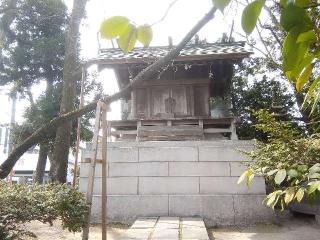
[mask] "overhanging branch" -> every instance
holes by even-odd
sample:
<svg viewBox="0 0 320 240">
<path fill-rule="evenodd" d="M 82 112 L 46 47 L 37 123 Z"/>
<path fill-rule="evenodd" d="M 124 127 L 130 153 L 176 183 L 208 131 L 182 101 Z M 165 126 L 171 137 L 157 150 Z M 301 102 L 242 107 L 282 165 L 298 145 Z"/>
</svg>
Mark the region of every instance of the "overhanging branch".
<svg viewBox="0 0 320 240">
<path fill-rule="evenodd" d="M 92 111 L 96 108 L 97 100 L 85 106 L 78 110 L 73 111 L 59 116 L 53 119 L 48 123 L 43 126 L 37 130 L 30 136 L 26 139 L 18 146 L 14 149 L 5 161 L 1 164 L 0 169 L 0 178 L 3 179 L 8 176 L 9 173 L 21 156 L 31 147 L 38 143 L 51 131 L 55 131 L 57 127 L 66 122 L 74 119 Z M 165 56 L 161 58 L 143 70 L 126 86 L 118 92 L 110 96 L 109 96 L 102 100 L 107 104 L 108 104 L 119 99 L 123 97 L 130 92 L 135 85 L 145 80 L 146 80 L 158 70 L 179 55 L 180 52 L 184 47 L 200 29 L 210 21 L 214 16 L 216 8 L 212 8 L 187 34 L 177 46 L 173 49 Z"/>
</svg>

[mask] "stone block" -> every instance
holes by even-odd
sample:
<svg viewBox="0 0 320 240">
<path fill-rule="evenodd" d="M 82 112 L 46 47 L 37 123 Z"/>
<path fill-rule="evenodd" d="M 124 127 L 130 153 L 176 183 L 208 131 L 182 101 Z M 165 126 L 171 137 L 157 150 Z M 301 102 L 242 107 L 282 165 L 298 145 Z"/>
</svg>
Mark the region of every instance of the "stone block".
<svg viewBox="0 0 320 240">
<path fill-rule="evenodd" d="M 265 197 L 265 195 L 235 195 L 234 198 L 235 221 L 236 226 L 237 225 L 247 225 L 254 224 L 258 223 L 271 222 L 275 219 L 275 215 L 272 209 L 262 204 L 262 202 Z"/>
<path fill-rule="evenodd" d="M 236 145 L 235 147 L 229 146 L 215 147 L 217 146 L 211 147 L 213 146 L 199 146 L 199 161 L 232 161 L 236 162 L 241 161 L 251 161 L 251 159 L 242 153 L 238 151 Z M 243 146 L 241 149 L 244 150 Z"/>
<path fill-rule="evenodd" d="M 122 194 L 126 195 L 131 194 L 137 194 L 138 190 L 138 177 L 114 177 L 110 178 L 107 178 L 107 194 L 110 195 L 116 194 L 118 195 Z M 95 178 L 94 186 L 93 190 L 93 194 L 98 195 L 102 194 L 102 178 Z M 80 192 L 85 192 L 87 188 L 87 182 L 88 178 L 80 178 L 79 187 Z"/>
<path fill-rule="evenodd" d="M 232 195 L 218 196 L 220 195 L 178 195 L 174 196 L 172 194 L 169 198 L 169 216 L 196 217 L 201 216 L 204 220 L 206 222 L 206 226 L 227 225 L 233 225 L 234 223 L 233 199 Z"/>
<path fill-rule="evenodd" d="M 245 164 L 244 166 L 245 162 L 230 162 L 231 174 L 231 176 L 235 176 L 237 177 L 241 176 L 244 171 L 246 171 L 246 167 Z"/>
<path fill-rule="evenodd" d="M 156 194 L 154 195 L 161 194 L 195 194 L 199 193 L 199 178 L 197 177 L 140 177 L 139 180 L 139 194 L 145 195 L 152 194 Z"/>
<path fill-rule="evenodd" d="M 139 148 L 139 162 L 165 161 L 169 162 L 180 161 L 198 161 L 198 151 L 196 147 L 143 147 Z"/>
<path fill-rule="evenodd" d="M 138 162 L 138 148 L 136 147 L 108 147 L 107 154 L 107 161 L 110 162 Z M 92 156 L 92 152 L 87 150 L 83 150 L 82 153 L 82 161 L 87 158 L 91 158 Z M 102 152 L 100 147 L 97 152 L 97 159 L 101 159 L 102 157 Z"/>
<path fill-rule="evenodd" d="M 84 177 L 85 178 L 89 176 L 89 173 L 90 163 L 85 163 L 81 162 L 80 165 L 80 177 Z M 98 163 L 97 162 L 95 169 L 95 177 L 102 177 L 102 164 Z M 107 166 L 106 171 L 108 177 L 108 163 Z"/>
<path fill-rule="evenodd" d="M 126 224 L 132 224 L 136 218 L 141 217 L 167 216 L 168 216 L 168 196 L 166 195 L 151 196 L 131 195 L 114 195 L 112 196 L 108 196 L 108 202 L 107 206 L 108 210 L 107 213 L 109 222 L 120 222 Z M 101 196 L 93 196 L 92 213 L 92 223 L 97 223 L 101 222 Z"/>
<path fill-rule="evenodd" d="M 169 165 L 169 175 L 172 176 L 230 176 L 230 166 L 228 162 L 170 162 Z"/>
<path fill-rule="evenodd" d="M 110 163 L 109 166 L 109 173 L 111 177 L 122 176 L 168 176 L 168 163 L 166 162 L 141 162 L 139 163 Z"/>
<path fill-rule="evenodd" d="M 262 177 L 258 177 L 254 179 L 250 188 L 247 188 L 245 184 L 244 183 L 238 184 L 237 183 L 238 177 L 200 177 L 200 194 L 213 194 L 217 195 L 240 194 L 265 194 L 266 191 L 265 182 L 263 178 Z"/>
</svg>

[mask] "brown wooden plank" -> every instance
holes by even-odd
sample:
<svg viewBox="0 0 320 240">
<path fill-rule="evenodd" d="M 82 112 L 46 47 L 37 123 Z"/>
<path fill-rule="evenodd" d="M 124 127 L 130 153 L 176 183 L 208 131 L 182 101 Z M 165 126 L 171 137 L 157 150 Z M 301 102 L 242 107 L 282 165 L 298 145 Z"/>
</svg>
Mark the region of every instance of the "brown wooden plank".
<svg viewBox="0 0 320 240">
<path fill-rule="evenodd" d="M 82 240 L 88 240 L 89 234 L 90 222 L 91 210 L 92 202 L 92 198 L 94 183 L 94 179 L 97 153 L 98 141 L 100 125 L 101 109 L 101 105 L 97 104 L 95 121 L 95 125 L 92 148 L 92 155 L 93 155 L 91 159 L 89 171 L 88 182 L 86 196 L 86 201 L 89 207 L 88 208 L 88 213 L 86 225 L 83 229 L 83 231 Z"/>
<path fill-rule="evenodd" d="M 105 109 L 102 113 L 102 134 L 103 132 L 102 141 L 102 193 L 101 197 L 102 209 L 102 240 L 107 240 L 107 189 L 107 175 L 106 171 L 107 165 L 107 130 L 108 132 L 107 123 L 107 113 Z"/>
</svg>

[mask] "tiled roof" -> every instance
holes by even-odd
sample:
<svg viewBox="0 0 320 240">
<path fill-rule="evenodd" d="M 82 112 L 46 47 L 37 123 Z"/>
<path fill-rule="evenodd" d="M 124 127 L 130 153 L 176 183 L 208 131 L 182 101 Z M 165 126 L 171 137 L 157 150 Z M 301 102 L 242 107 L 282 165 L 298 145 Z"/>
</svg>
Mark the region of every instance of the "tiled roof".
<svg viewBox="0 0 320 240">
<path fill-rule="evenodd" d="M 246 49 L 243 42 L 238 42 L 236 43 L 214 44 L 190 44 L 185 47 L 180 53 L 180 54 L 176 59 L 176 61 L 193 60 L 202 60 L 225 59 L 241 59 L 249 56 L 253 52 L 247 49 Z M 115 48 L 101 49 L 98 57 L 95 61 L 101 61 L 106 64 L 132 63 L 136 63 L 148 61 L 153 61 L 159 58 L 164 56 L 172 49 L 168 46 L 162 46 L 160 47 L 136 48 L 132 51 L 126 54 L 119 48 Z"/>
</svg>

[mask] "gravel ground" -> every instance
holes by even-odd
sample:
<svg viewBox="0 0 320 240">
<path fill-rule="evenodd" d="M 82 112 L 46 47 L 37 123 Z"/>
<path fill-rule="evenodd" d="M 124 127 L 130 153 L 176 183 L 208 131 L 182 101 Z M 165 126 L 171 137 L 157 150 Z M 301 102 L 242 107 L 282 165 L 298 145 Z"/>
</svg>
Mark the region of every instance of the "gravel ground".
<svg viewBox="0 0 320 240">
<path fill-rule="evenodd" d="M 211 240 L 302 240 L 320 240 L 320 225 L 315 222 L 313 218 L 303 216 L 299 216 L 289 220 L 282 220 L 280 224 L 262 224 L 253 226 L 241 227 L 220 227 L 207 229 Z M 39 240 L 62 240 L 66 239 L 71 240 L 81 240 L 81 233 L 74 234 L 62 229 L 59 222 L 55 222 L 54 226 L 45 225 L 37 222 L 33 222 L 25 225 L 27 229 L 33 232 L 37 235 Z M 108 227 L 108 240 L 118 240 L 121 233 L 123 233 L 129 226 L 117 224 L 118 225 L 112 225 Z M 90 240 L 101 240 L 101 229 L 99 225 L 90 227 Z"/>
</svg>

